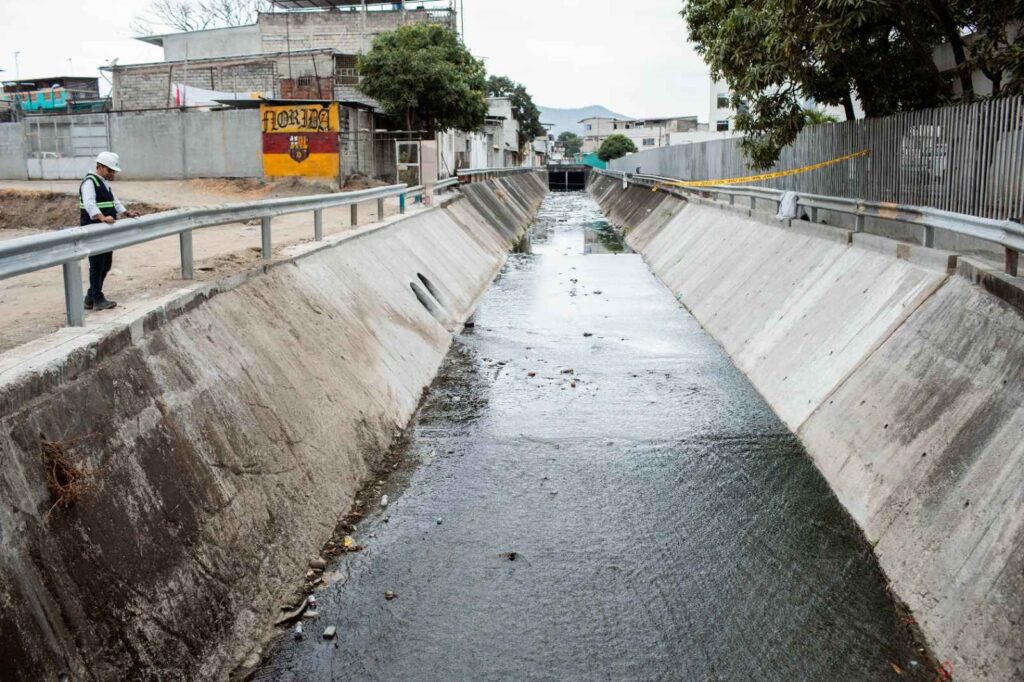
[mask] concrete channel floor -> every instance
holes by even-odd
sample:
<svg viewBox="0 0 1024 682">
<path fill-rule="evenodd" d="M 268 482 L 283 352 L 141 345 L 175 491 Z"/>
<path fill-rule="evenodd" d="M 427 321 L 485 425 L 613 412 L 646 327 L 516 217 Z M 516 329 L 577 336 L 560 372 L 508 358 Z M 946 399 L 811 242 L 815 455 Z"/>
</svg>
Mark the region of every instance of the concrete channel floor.
<svg viewBox="0 0 1024 682">
<path fill-rule="evenodd" d="M 606 253 L 622 246 L 586 194 L 552 194 L 532 231 L 532 254 L 515 254 L 476 312 L 475 325 L 457 337 L 445 365 L 421 409 L 402 469 L 385 485 L 392 502 L 368 515 L 353 534 L 365 551 L 346 555 L 328 569 L 329 585 L 317 593 L 319 618 L 305 623 L 306 637 L 298 642 L 286 631 L 274 641 L 255 680 L 834 680 L 932 679 L 866 543 L 801 448 L 744 377 L 634 253 Z M 324 640 L 320 633 L 333 624 L 338 639 Z"/>
</svg>

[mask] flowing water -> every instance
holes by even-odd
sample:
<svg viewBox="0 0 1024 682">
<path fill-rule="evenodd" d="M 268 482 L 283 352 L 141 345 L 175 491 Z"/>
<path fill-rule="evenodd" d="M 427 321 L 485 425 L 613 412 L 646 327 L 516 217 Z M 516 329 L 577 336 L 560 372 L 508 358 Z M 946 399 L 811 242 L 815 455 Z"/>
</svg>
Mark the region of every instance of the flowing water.
<svg viewBox="0 0 1024 682">
<path fill-rule="evenodd" d="M 800 446 L 724 353 L 620 239 L 585 193 L 549 195 L 530 234 L 529 253 L 515 253 L 478 308 L 474 325 L 459 335 L 419 414 L 405 457 L 409 465 L 388 482 L 389 507 L 377 507 L 354 532 L 365 551 L 344 556 L 331 571 L 332 584 L 317 594 L 319 617 L 300 642 L 285 634 L 276 641 L 256 680 L 836 680 L 929 679 L 925 665 L 867 544 Z M 326 625 L 338 626 L 338 639 L 329 642 L 318 635 Z"/>
</svg>

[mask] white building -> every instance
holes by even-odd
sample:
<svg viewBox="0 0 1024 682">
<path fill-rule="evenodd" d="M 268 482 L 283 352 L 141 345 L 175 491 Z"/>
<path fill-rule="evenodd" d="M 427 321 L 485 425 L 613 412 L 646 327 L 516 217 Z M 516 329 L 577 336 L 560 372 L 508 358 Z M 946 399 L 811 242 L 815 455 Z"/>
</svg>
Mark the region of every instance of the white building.
<svg viewBox="0 0 1024 682">
<path fill-rule="evenodd" d="M 582 153 L 587 154 L 596 152 L 608 136 L 620 134 L 632 140 L 639 151 L 665 146 L 669 146 L 672 134 L 699 131 L 701 127 L 696 116 L 671 117 L 639 119 L 622 119 L 606 117 L 595 117 L 584 119 L 579 122 L 583 129 L 583 138 Z"/>
</svg>

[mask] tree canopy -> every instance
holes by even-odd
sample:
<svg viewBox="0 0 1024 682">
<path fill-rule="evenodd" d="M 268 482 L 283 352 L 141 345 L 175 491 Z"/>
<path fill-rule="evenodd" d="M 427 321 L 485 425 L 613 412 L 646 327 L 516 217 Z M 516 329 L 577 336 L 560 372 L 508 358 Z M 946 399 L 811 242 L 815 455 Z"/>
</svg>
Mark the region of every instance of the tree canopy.
<svg viewBox="0 0 1024 682">
<path fill-rule="evenodd" d="M 358 59 L 358 70 L 361 77 L 360 90 L 377 101 L 389 116 L 404 122 L 410 130 L 422 125 L 430 134 L 451 129 L 474 131 L 483 127 L 488 109 L 486 100 L 487 82 L 483 62 L 473 57 L 454 31 L 436 24 L 414 23 L 375 37 L 371 50 Z"/>
<path fill-rule="evenodd" d="M 853 99 L 858 100 L 869 118 L 975 98 L 970 75 L 974 67 L 988 72 L 996 94 L 1024 91 L 1024 73 L 1010 71 L 1024 56 L 1024 34 L 1013 33 L 1014 22 L 1024 20 L 1024 2 L 999 0 L 747 0 L 685 0 L 682 14 L 689 28 L 689 36 L 717 79 L 724 76 L 732 92 L 736 129 L 746 134 L 740 145 L 756 168 L 770 167 L 806 123 L 802 102 L 808 98 L 822 104 L 843 106 L 848 119 L 854 117 Z M 960 89 L 939 71 L 932 56 L 935 48 L 945 42 L 950 46 L 957 65 L 953 75 Z M 970 48 L 963 35 L 975 33 Z"/>
<path fill-rule="evenodd" d="M 269 0 L 152 0 L 148 8 L 132 20 L 131 28 L 138 33 L 148 35 L 167 30 L 186 32 L 208 29 L 246 25 L 255 22 L 259 12 L 269 12 L 272 8 Z"/>
<path fill-rule="evenodd" d="M 558 135 L 557 141 L 564 147 L 566 156 L 574 156 L 579 153 L 583 143 L 583 139 L 576 134 L 570 131 L 565 131 Z"/>
<path fill-rule="evenodd" d="M 625 156 L 628 153 L 632 153 L 638 150 L 632 140 L 625 136 L 620 134 L 614 134 L 607 137 L 602 144 L 598 151 L 598 158 L 605 162 Z"/>
<path fill-rule="evenodd" d="M 538 137 L 545 135 L 546 131 L 540 120 L 540 113 L 533 101 L 531 96 L 523 85 L 503 76 L 490 76 L 487 83 L 487 95 L 493 97 L 506 97 L 510 98 L 514 116 L 519 123 L 519 144 L 520 148 Z"/>
</svg>

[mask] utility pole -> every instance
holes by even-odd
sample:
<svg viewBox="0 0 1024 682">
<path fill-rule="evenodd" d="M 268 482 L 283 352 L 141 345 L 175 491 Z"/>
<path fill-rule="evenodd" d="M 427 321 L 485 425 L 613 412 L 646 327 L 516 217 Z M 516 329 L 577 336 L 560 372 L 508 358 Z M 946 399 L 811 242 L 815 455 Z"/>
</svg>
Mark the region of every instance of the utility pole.
<svg viewBox="0 0 1024 682">
<path fill-rule="evenodd" d="M 19 61 L 20 51 L 15 51 L 14 54 L 15 68 L 15 72 L 16 80 L 20 80 L 20 68 Z"/>
</svg>

